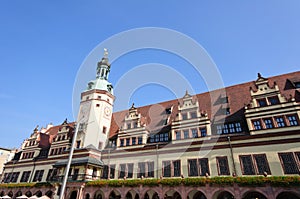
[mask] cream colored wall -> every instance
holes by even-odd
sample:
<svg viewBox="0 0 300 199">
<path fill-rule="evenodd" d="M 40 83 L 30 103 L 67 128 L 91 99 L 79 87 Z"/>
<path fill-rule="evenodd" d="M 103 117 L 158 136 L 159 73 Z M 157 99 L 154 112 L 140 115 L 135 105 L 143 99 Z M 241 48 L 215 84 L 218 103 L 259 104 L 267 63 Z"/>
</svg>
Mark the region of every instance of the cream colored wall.
<svg viewBox="0 0 300 199">
<path fill-rule="evenodd" d="M 284 175 L 278 154 L 280 152 L 295 152 L 300 151 L 300 147 L 298 143 L 292 143 L 288 144 L 264 145 L 258 146 L 233 148 L 233 153 L 237 176 L 241 176 L 242 174 L 241 167 L 239 158 L 239 154 L 240 155 L 266 154 L 269 164 L 272 176 L 279 176 Z M 226 147 L 226 149 L 216 149 L 208 151 L 200 151 L 180 153 L 168 153 L 159 155 L 158 166 L 159 169 L 158 174 L 159 178 L 162 174 L 162 162 L 168 160 L 181 160 L 181 169 L 182 173 L 186 178 L 188 175 L 188 159 L 204 158 L 208 158 L 209 162 L 210 174 L 212 176 L 218 176 L 216 156 L 227 156 L 230 173 L 231 176 L 234 170 L 233 167 L 230 149 Z M 136 153 L 133 157 L 115 158 L 111 154 L 110 161 L 110 165 L 116 164 L 116 169 L 115 178 L 118 178 L 119 165 L 125 163 L 134 163 L 134 178 L 138 177 L 137 176 L 138 166 L 138 162 L 154 161 L 154 167 L 156 170 L 157 166 L 156 155 L 147 155 L 141 151 Z M 122 155 L 130 154 L 127 152 L 121 153 L 121 152 L 117 154 Z M 108 160 L 104 158 L 104 163 L 108 165 Z M 156 171 L 155 170 L 154 174 L 157 178 Z M 160 149 L 161 152 L 165 149 Z M 236 142 L 232 142 L 233 145 Z M 153 149 L 152 152 L 156 152 Z"/>
</svg>

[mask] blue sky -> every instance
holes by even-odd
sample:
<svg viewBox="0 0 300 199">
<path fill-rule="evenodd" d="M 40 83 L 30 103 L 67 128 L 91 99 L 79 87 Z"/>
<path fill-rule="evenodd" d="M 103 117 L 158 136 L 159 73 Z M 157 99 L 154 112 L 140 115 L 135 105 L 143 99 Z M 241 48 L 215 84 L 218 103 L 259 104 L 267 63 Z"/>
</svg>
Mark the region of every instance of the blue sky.
<svg viewBox="0 0 300 199">
<path fill-rule="evenodd" d="M 92 1 L 75 0 L 65 1 L 37 1 L 29 0 L 25 1 L 4 0 L 0 1 L 0 56 L 0 85 L 1 147 L 19 147 L 22 141 L 31 134 L 36 125 L 45 126 L 50 122 L 54 124 L 60 124 L 66 118 L 73 121 L 72 104 L 72 97 L 73 87 L 77 72 L 85 57 L 100 43 L 106 39 L 118 33 L 135 28 L 148 27 L 157 27 L 173 29 L 187 35 L 195 40 L 204 47 L 216 64 L 226 86 L 254 80 L 258 72 L 267 77 L 299 70 L 300 60 L 299 54 L 300 50 L 300 1 L 296 0 L 281 1 L 277 0 L 213 1 L 176 1 L 170 0 L 158 1 Z M 171 54 L 154 50 L 144 50 L 130 53 L 119 58 L 113 63 L 110 77 L 112 84 L 116 83 L 121 76 L 135 66 L 153 62 L 165 64 L 183 73 L 190 80 L 197 93 L 206 91 L 201 78 L 193 77 L 193 72 L 185 61 Z M 129 103 L 134 102 L 139 106 L 171 99 L 175 96 L 167 89 L 156 85 L 148 85 L 137 90 L 133 95 Z"/>
</svg>

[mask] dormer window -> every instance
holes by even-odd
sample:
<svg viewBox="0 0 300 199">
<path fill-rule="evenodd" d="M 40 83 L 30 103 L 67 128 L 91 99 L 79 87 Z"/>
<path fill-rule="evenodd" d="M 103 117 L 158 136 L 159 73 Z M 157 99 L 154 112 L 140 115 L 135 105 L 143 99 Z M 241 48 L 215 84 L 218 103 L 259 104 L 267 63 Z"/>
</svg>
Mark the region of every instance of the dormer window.
<svg viewBox="0 0 300 199">
<path fill-rule="evenodd" d="M 263 107 L 267 106 L 267 102 L 265 98 L 260 98 L 262 99 L 257 99 L 257 100 L 259 107 Z"/>
<path fill-rule="evenodd" d="M 127 129 L 131 129 L 131 123 L 127 123 Z"/>
<path fill-rule="evenodd" d="M 166 108 L 168 109 L 165 109 L 166 114 L 171 114 L 171 108 Z"/>
<path fill-rule="evenodd" d="M 197 113 L 194 111 L 190 113 L 191 120 L 192 119 L 197 118 Z"/>
<path fill-rule="evenodd" d="M 274 105 L 279 104 L 279 100 L 277 96 L 273 96 L 275 97 L 269 97 L 268 100 L 270 104 L 270 105 Z"/>
<path fill-rule="evenodd" d="M 226 108 L 226 112 L 225 113 L 226 115 L 230 115 L 230 108 Z"/>
<path fill-rule="evenodd" d="M 295 82 L 295 88 L 300 88 L 300 82 Z"/>
<path fill-rule="evenodd" d="M 182 120 L 187 120 L 187 113 L 183 113 L 181 114 L 182 116 Z"/>
</svg>

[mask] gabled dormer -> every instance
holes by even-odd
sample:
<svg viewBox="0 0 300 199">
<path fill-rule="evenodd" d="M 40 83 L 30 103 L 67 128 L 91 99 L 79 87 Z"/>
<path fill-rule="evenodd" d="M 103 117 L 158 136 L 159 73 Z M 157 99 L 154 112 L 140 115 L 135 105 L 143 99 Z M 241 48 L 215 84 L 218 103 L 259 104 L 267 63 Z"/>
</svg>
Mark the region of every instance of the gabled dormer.
<svg viewBox="0 0 300 199">
<path fill-rule="evenodd" d="M 117 143 L 117 147 L 120 148 L 127 147 L 140 147 L 146 144 L 147 140 L 148 132 L 146 128 L 145 121 L 143 121 L 143 118 L 141 114 L 138 110 L 134 105 L 134 102 L 128 111 L 128 112 L 125 116 L 123 125 L 122 126 L 118 133 Z"/>
<path fill-rule="evenodd" d="M 129 129 L 141 127 L 141 114 L 137 112 L 139 111 L 137 109 L 134 105 L 134 102 L 129 110 L 128 114 L 125 117 L 125 121 L 123 127 L 123 129 Z"/>
<path fill-rule="evenodd" d="M 200 111 L 199 106 L 199 102 L 196 96 L 194 96 L 190 95 L 187 90 L 186 92 L 182 99 L 179 99 L 178 108 L 178 113 L 175 119 L 172 123 L 172 140 L 184 140 L 198 138 L 202 137 L 206 137 L 207 135 L 211 135 L 211 132 L 210 121 L 207 114 L 203 111 Z"/>
<path fill-rule="evenodd" d="M 255 84 L 255 88 L 250 87 L 251 101 L 249 105 L 245 106 L 245 115 L 250 133 L 251 134 L 259 134 L 268 133 L 283 132 L 283 131 L 299 129 L 299 120 L 300 108 L 299 103 L 296 102 L 294 97 L 290 96 L 289 100 L 284 96 L 283 96 L 279 87 L 275 82 L 271 82 L 266 78 L 262 77 L 260 73 L 258 73 L 258 77 L 254 84 Z"/>
<path fill-rule="evenodd" d="M 199 109 L 199 104 L 197 99 L 189 94 L 187 90 L 185 94 L 183 97 L 179 102 L 178 108 L 179 114 L 178 113 L 179 118 L 177 119 L 181 120 L 194 119 L 202 115 L 200 114 Z"/>
<path fill-rule="evenodd" d="M 254 90 L 251 86 L 250 89 L 250 93 L 252 100 L 251 99 L 250 107 L 254 108 L 259 107 L 263 107 L 272 105 L 276 105 L 281 103 L 285 103 L 287 101 L 286 98 L 281 95 L 279 88 L 275 81 L 272 86 L 272 88 L 269 84 L 269 82 L 267 78 L 262 77 L 260 73 L 258 73 L 258 77 L 255 83 L 256 88 Z"/>
</svg>

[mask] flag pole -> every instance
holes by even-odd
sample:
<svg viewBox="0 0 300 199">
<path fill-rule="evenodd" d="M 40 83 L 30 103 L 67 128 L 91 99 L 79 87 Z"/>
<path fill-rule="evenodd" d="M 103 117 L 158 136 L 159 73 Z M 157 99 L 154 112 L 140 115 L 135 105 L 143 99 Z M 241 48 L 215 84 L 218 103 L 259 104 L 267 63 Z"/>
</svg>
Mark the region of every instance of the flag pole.
<svg viewBox="0 0 300 199">
<path fill-rule="evenodd" d="M 75 127 L 75 133 L 74 133 L 71 146 L 68 160 L 64 175 L 63 180 L 62 187 L 61 187 L 59 199 L 64 199 L 64 194 L 66 186 L 67 178 L 68 180 L 68 175 L 71 163 L 74 150 L 75 146 L 75 143 L 78 132 L 79 126 L 79 122 Z"/>
</svg>

